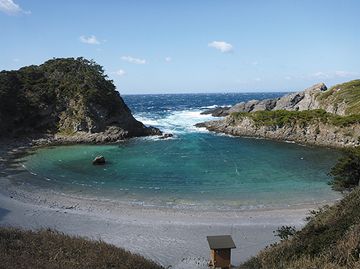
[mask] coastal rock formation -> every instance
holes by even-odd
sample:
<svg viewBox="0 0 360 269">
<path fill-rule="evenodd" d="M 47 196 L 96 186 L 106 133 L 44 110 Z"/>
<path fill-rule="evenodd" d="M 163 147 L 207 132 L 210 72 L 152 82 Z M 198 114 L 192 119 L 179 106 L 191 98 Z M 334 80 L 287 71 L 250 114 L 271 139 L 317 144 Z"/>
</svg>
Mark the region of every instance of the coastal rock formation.
<svg viewBox="0 0 360 269">
<path fill-rule="evenodd" d="M 347 126 L 339 126 L 315 120 L 307 123 L 294 121 L 283 125 L 277 125 L 259 124 L 250 117 L 245 117 L 236 119 L 230 116 L 222 120 L 213 121 L 197 124 L 196 127 L 204 127 L 211 131 L 237 136 L 263 138 L 282 141 L 292 141 L 300 143 L 323 146 L 340 147 L 349 147 L 360 146 L 360 124 L 351 124 Z"/>
<path fill-rule="evenodd" d="M 232 113 L 237 112 L 253 112 L 267 110 L 281 110 L 298 111 L 322 108 L 321 104 L 317 98 L 321 92 L 327 91 L 327 86 L 323 83 L 319 83 L 301 92 L 292 93 L 284 96 L 280 98 L 273 99 L 257 100 L 251 100 L 247 102 L 241 102 L 231 107 L 218 107 L 211 110 L 204 111 L 203 114 L 212 114 L 212 116 L 226 116 Z M 330 109 L 332 113 L 332 109 Z"/>
<path fill-rule="evenodd" d="M 42 134 L 53 135 L 54 140 L 65 142 L 111 142 L 137 136 L 158 135 L 162 134 L 157 128 L 147 127 L 133 117 L 130 110 L 124 102 L 111 80 L 107 78 L 101 66 L 92 61 L 81 58 L 67 58 L 63 59 L 52 59 L 39 66 L 28 66 L 15 71 L 0 71 L 0 136 L 7 137 L 22 136 L 32 134 Z"/>
<path fill-rule="evenodd" d="M 231 108 L 229 107 L 217 107 L 209 109 L 208 109 L 200 113 L 203 115 L 206 115 L 210 114 L 215 117 L 221 117 L 226 116 L 230 113 L 227 111 Z"/>
<path fill-rule="evenodd" d="M 360 100 L 359 96 L 360 88 L 360 80 L 355 80 L 343 84 L 337 85 L 328 90 L 324 83 L 317 84 L 309 88 L 302 92 L 293 93 L 277 99 L 271 99 L 259 101 L 254 100 L 240 103 L 224 111 L 227 115 L 224 119 L 197 124 L 196 127 L 204 127 L 211 131 L 224 133 L 237 136 L 259 137 L 278 140 L 293 141 L 310 144 L 326 146 L 341 147 L 351 147 L 360 145 Z"/>
</svg>

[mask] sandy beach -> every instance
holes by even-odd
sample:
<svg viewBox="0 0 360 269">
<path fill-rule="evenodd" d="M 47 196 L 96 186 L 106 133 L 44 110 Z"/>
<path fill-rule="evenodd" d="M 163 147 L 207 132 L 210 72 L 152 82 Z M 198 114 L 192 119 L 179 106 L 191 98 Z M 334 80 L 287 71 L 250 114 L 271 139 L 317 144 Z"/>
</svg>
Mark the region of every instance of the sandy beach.
<svg viewBox="0 0 360 269">
<path fill-rule="evenodd" d="M 300 227 L 304 224 L 304 218 L 309 210 L 318 207 L 295 208 L 267 210 L 238 211 L 234 212 L 178 210 L 171 209 L 147 208 L 139 206 L 133 206 L 116 201 L 94 199 L 42 190 L 35 190 L 26 185 L 16 186 L 5 175 L 0 180 L 1 187 L 0 202 L 0 225 L 20 227 L 28 229 L 51 228 L 68 234 L 84 236 L 94 239 L 100 239 L 144 256 L 153 260 L 166 267 L 177 268 L 207 268 L 207 263 L 209 252 L 206 235 L 231 234 L 237 246 L 233 251 L 232 264 L 238 265 L 267 245 L 276 241 L 272 231 L 282 225 L 292 225 Z"/>
<path fill-rule="evenodd" d="M 279 209 L 258 209 L 237 211 L 201 210 L 147 207 L 140 205 L 125 203 L 121 201 L 97 198 L 78 194 L 62 193 L 47 189 L 40 189 L 24 182 L 19 183 L 11 177 L 21 168 L 16 161 L 17 156 L 23 154 L 31 146 L 27 141 L 16 143 L 3 143 L 0 148 L 1 157 L 0 162 L 0 225 L 29 229 L 52 228 L 67 234 L 83 236 L 93 239 L 99 239 L 142 255 L 157 262 L 167 268 L 208 268 L 209 248 L 205 236 L 212 235 L 230 234 L 233 238 L 237 247 L 232 252 L 232 264 L 236 266 L 255 254 L 266 246 L 278 240 L 272 232 L 284 224 L 299 227 L 305 224 L 304 218 L 308 215 L 309 210 L 319 208 L 320 204 L 296 206 Z"/>
</svg>

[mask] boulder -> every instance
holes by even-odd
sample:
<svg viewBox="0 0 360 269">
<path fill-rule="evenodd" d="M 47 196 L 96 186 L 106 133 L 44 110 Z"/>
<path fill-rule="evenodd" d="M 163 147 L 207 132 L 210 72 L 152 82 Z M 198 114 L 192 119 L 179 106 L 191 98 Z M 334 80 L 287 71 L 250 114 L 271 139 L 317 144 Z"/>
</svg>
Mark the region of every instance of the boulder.
<svg viewBox="0 0 360 269">
<path fill-rule="evenodd" d="M 94 157 L 96 158 L 92 161 L 93 165 L 104 165 L 106 161 L 105 160 L 104 156 L 96 156 L 98 157 Z"/>
</svg>

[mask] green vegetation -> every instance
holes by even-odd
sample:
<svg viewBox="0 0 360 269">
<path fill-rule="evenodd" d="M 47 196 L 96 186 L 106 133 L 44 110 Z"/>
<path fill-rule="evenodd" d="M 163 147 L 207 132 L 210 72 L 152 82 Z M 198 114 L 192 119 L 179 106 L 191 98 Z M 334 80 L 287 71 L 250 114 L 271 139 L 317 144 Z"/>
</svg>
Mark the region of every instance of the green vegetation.
<svg viewBox="0 0 360 269">
<path fill-rule="evenodd" d="M 354 114 L 360 114 L 360 80 L 355 80 L 341 84 L 336 85 L 332 87 L 326 91 L 320 94 L 317 98 L 322 106 L 323 107 L 328 105 L 332 105 L 337 106 L 341 103 L 346 104 L 346 108 L 345 112 L 347 115 Z"/>
<path fill-rule="evenodd" d="M 293 111 L 282 110 L 266 111 L 258 111 L 250 113 L 242 112 L 232 113 L 231 116 L 235 121 L 244 119 L 245 117 L 252 119 L 256 125 L 260 126 L 261 125 L 273 126 L 282 127 L 287 125 L 291 125 L 298 124 L 301 126 L 305 126 L 309 124 L 316 123 L 328 123 L 337 126 L 342 127 L 346 127 L 355 124 L 360 123 L 360 114 L 344 116 L 334 115 L 336 114 L 328 113 L 320 108 L 315 110 Z"/>
<path fill-rule="evenodd" d="M 71 133 L 78 130 L 89 131 L 102 131 L 108 123 L 106 119 L 113 119 L 120 114 L 127 116 L 130 112 L 113 85 L 112 81 L 107 78 L 102 67 L 94 62 L 81 58 L 62 58 L 50 60 L 41 65 L 24 67 L 16 71 L 0 71 L 0 124 L 1 128 L 0 135 L 7 136 L 38 132 L 47 132 L 54 133 L 60 131 Z"/>
<path fill-rule="evenodd" d="M 333 168 L 331 169 L 330 174 L 333 178 L 330 183 L 333 189 L 339 191 L 343 191 L 349 189 L 355 188 L 355 187 L 359 186 L 360 174 L 360 148 L 352 148 L 344 150 L 344 156 L 340 158 Z"/>
<path fill-rule="evenodd" d="M 303 229 L 297 232 L 288 239 L 283 240 L 268 247 L 263 250 L 255 257 L 254 257 L 241 266 L 242 269 L 295 269 L 320 268 L 337 269 L 360 268 L 360 188 L 356 188 L 338 203 L 330 207 L 327 207 L 316 212 L 312 212 L 312 216 L 308 218 L 309 222 Z"/>
<path fill-rule="evenodd" d="M 290 238 L 291 236 L 295 235 L 296 231 L 296 230 L 294 226 L 282 226 L 275 231 L 273 233 L 282 240 L 286 240 Z"/>
<path fill-rule="evenodd" d="M 50 268 L 95 269 L 161 269 L 162 267 L 153 262 L 124 250 L 100 241 L 92 241 L 77 237 L 72 237 L 52 230 L 26 231 L 10 228 L 0 228 L 0 268 L 35 269 Z"/>
</svg>

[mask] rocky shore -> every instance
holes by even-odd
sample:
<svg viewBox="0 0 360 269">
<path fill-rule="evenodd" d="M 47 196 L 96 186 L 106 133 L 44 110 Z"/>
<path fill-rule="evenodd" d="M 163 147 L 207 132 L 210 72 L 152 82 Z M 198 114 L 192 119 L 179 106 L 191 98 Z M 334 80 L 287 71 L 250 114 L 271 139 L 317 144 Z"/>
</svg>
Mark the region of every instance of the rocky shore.
<svg viewBox="0 0 360 269">
<path fill-rule="evenodd" d="M 237 136 L 262 138 L 281 141 L 292 141 L 303 144 L 307 144 L 320 146 L 339 147 L 354 147 L 360 145 L 360 125 L 356 124 L 346 127 L 341 127 L 319 122 L 315 123 L 310 123 L 305 126 L 301 124 L 296 123 L 280 126 L 258 125 L 255 121 L 250 118 L 245 117 L 242 119 L 236 120 L 231 116 L 221 120 L 202 123 L 195 125 L 198 127 L 204 127 L 211 131 L 218 133 L 222 133 Z"/>
<path fill-rule="evenodd" d="M 301 92 L 292 93 L 277 99 L 255 100 L 239 103 L 231 107 L 217 108 L 203 112 L 205 114 L 211 114 L 214 116 L 226 116 L 223 119 L 197 124 L 196 127 L 204 127 L 211 131 L 237 136 L 257 137 L 276 140 L 289 141 L 322 146 L 339 147 L 352 147 L 360 145 L 360 103 L 356 94 L 360 88 L 360 80 L 355 80 L 343 84 L 337 85 L 329 89 L 322 83 L 317 84 Z"/>
</svg>

